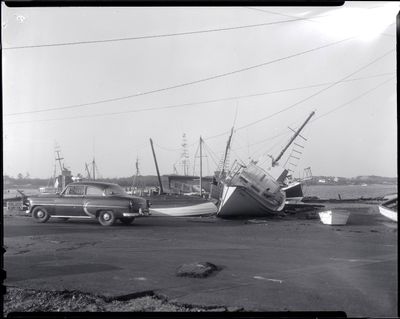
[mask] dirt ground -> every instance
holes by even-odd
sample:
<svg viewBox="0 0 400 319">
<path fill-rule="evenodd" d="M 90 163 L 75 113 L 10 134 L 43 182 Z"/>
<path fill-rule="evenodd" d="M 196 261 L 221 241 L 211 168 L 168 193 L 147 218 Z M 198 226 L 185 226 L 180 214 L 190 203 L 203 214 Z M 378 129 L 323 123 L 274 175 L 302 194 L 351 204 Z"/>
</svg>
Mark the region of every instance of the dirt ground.
<svg viewBox="0 0 400 319">
<path fill-rule="evenodd" d="M 321 223 L 316 212 L 282 213 L 275 217 L 228 220 L 213 217 L 201 218 L 145 217 L 129 226 L 101 227 L 96 221 L 76 220 L 65 221 L 51 220 L 45 224 L 35 223 L 31 217 L 20 211 L 3 211 L 6 280 L 7 292 L 4 296 L 4 315 L 14 312 L 211 312 L 257 311 L 344 311 L 350 316 L 393 317 L 397 312 L 397 224 L 380 215 L 376 204 L 356 203 L 324 203 L 324 210 L 345 209 L 351 212 L 348 224 L 343 226 L 328 226 Z M 198 261 L 206 261 L 221 266 L 222 270 L 206 279 L 180 277 L 175 274 L 179 266 Z"/>
</svg>

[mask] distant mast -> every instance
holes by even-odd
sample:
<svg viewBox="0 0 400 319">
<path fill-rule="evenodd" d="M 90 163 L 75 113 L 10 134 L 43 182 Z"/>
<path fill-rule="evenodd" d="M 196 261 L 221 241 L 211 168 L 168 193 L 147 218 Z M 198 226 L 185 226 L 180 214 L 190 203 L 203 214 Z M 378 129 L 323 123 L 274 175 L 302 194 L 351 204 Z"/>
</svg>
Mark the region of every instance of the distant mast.
<svg viewBox="0 0 400 319">
<path fill-rule="evenodd" d="M 85 167 L 87 172 L 87 176 L 90 181 L 91 177 L 91 176 L 89 168 L 87 163 L 85 163 Z"/>
<path fill-rule="evenodd" d="M 93 180 L 96 180 L 95 169 L 95 164 L 96 166 L 95 162 L 95 158 L 93 156 L 92 167 L 92 172 Z"/>
<path fill-rule="evenodd" d="M 181 143 L 182 149 L 182 159 L 183 173 L 184 171 L 183 175 L 188 176 L 189 172 L 189 153 L 187 147 L 187 142 L 186 135 L 187 134 L 183 133 L 182 140 L 182 145 Z"/>
</svg>

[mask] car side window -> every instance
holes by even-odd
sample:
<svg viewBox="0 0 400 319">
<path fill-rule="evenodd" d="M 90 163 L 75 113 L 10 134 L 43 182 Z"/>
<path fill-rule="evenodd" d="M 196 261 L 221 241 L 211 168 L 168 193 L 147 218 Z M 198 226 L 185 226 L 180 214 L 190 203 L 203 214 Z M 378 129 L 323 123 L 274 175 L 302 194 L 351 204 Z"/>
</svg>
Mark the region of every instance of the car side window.
<svg viewBox="0 0 400 319">
<path fill-rule="evenodd" d="M 86 190 L 86 195 L 93 196 L 103 196 L 103 190 L 97 187 L 92 186 L 88 186 Z"/>
<path fill-rule="evenodd" d="M 72 185 L 74 186 L 69 186 L 66 191 L 65 194 L 66 195 L 79 196 L 83 196 L 84 194 L 84 186 L 80 185 Z"/>
</svg>

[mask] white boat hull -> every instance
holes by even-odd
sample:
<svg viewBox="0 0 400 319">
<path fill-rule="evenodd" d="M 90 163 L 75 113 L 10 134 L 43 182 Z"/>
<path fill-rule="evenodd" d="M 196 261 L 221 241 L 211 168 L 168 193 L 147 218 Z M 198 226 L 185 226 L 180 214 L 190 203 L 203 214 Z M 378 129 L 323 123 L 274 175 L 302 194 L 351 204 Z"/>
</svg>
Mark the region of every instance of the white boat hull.
<svg viewBox="0 0 400 319">
<path fill-rule="evenodd" d="M 256 196 L 252 196 L 250 192 L 244 187 L 238 186 L 228 186 L 224 185 L 224 187 L 220 205 L 218 211 L 217 216 L 222 217 L 256 216 L 265 216 L 269 214 L 275 214 L 283 209 L 285 202 L 285 197 L 283 197 L 283 201 L 274 205 L 271 205 L 268 207 L 259 200 Z"/>
<path fill-rule="evenodd" d="M 383 206 L 379 206 L 378 205 L 380 214 L 381 214 L 386 217 L 392 220 L 393 221 L 397 222 L 397 211 L 394 211 Z"/>
<path fill-rule="evenodd" d="M 330 225 L 345 225 L 347 222 L 349 215 L 350 217 L 350 212 L 344 211 L 327 211 L 323 212 L 320 212 L 319 215 L 320 219 L 323 224 Z"/>
<path fill-rule="evenodd" d="M 150 214 L 153 216 L 163 216 L 184 217 L 207 216 L 217 213 L 217 206 L 209 201 L 205 203 L 188 206 L 178 207 L 158 208 L 150 209 Z"/>
</svg>

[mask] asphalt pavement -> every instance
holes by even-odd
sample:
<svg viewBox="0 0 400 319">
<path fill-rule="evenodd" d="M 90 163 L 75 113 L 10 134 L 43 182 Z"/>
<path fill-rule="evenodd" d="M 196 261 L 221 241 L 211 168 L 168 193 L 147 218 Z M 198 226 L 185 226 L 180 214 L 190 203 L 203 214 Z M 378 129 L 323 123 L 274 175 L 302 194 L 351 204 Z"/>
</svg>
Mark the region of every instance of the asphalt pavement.
<svg viewBox="0 0 400 319">
<path fill-rule="evenodd" d="M 44 224 L 35 223 L 31 217 L 19 216 L 4 212 L 4 243 L 6 247 L 4 262 L 7 273 L 6 285 L 18 287 L 48 290 L 76 290 L 112 297 L 152 292 L 166 297 L 171 301 L 185 304 L 241 307 L 248 311 L 345 311 L 348 316 L 393 317 L 398 315 L 397 310 L 397 224 L 380 215 L 375 206 L 360 204 L 345 204 L 339 208 L 348 210 L 352 213 L 346 226 L 325 226 L 317 219 L 304 219 L 297 216 L 234 220 L 226 220 L 213 217 L 140 217 L 130 226 L 117 225 L 112 227 L 103 227 L 98 222 L 89 220 L 64 221 L 50 220 Z M 176 271 L 181 265 L 195 262 L 208 262 L 221 267 L 219 271 L 206 278 L 176 277 Z"/>
</svg>

